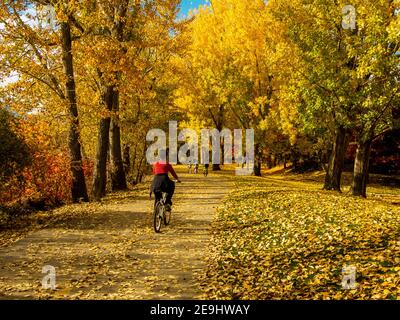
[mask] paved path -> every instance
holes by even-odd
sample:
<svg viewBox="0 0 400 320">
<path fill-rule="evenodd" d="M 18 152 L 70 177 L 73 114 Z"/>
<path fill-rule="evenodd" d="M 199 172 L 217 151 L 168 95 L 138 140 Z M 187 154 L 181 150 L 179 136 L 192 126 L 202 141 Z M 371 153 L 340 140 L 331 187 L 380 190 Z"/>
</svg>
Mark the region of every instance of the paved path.
<svg viewBox="0 0 400 320">
<path fill-rule="evenodd" d="M 75 212 L 81 208 L 83 212 L 73 214 L 6 247 L 0 248 L 0 298 L 13 298 L 88 299 L 197 299 L 200 294 L 197 277 L 205 267 L 205 257 L 209 243 L 211 222 L 214 218 L 215 210 L 222 199 L 233 186 L 230 179 L 222 176 L 212 175 L 206 178 L 200 175 L 182 175 L 184 183 L 177 185 L 174 209 L 170 226 L 162 228 L 162 234 L 155 234 L 152 228 L 152 205 L 144 191 L 132 201 L 129 193 L 122 194 L 117 202 L 108 200 L 105 205 L 79 205 L 71 206 Z M 45 264 L 56 267 L 56 291 L 42 289 L 42 268 Z"/>
</svg>

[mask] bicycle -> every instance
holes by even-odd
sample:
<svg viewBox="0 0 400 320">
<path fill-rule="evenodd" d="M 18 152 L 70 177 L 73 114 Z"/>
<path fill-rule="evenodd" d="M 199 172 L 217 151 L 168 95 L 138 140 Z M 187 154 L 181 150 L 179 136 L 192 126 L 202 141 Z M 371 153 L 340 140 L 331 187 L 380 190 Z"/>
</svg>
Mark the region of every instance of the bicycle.
<svg viewBox="0 0 400 320">
<path fill-rule="evenodd" d="M 162 224 L 163 221 L 166 227 L 170 224 L 171 214 L 171 210 L 166 210 L 166 201 L 167 193 L 165 192 L 157 192 L 159 193 L 155 193 L 155 201 L 153 215 L 153 223 L 154 229 L 156 233 L 160 233 Z"/>
</svg>

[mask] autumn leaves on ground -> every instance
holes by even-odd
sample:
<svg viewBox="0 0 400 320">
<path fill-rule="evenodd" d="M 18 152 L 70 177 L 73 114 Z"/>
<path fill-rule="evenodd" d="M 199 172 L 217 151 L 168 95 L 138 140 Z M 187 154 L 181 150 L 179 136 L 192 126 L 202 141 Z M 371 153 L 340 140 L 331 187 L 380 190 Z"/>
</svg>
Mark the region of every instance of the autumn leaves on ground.
<svg viewBox="0 0 400 320">
<path fill-rule="evenodd" d="M 235 177 L 231 169 L 205 177 L 201 175 L 187 174 L 180 169 L 183 183 L 178 185 L 172 222 L 161 234 L 155 234 L 152 228 L 151 202 L 148 197 L 147 183 L 129 192 L 118 193 L 108 197 L 102 203 L 71 205 L 30 218 L 37 223 L 36 230 L 25 229 L 12 242 L 10 234 L 2 237 L 0 286 L 2 298 L 79 299 L 302 299 L 341 299 L 345 298 L 372 299 L 395 299 L 399 296 L 400 262 L 400 247 L 398 226 L 400 221 L 399 190 L 378 185 L 371 187 L 371 199 L 355 199 L 345 193 L 341 194 L 321 190 L 320 174 L 295 175 L 291 174 L 277 174 L 260 177 Z M 354 265 L 357 269 L 357 290 L 344 290 L 341 286 L 343 265 Z M 43 265 L 54 265 L 57 272 L 57 287 L 55 291 L 42 289 Z"/>
<path fill-rule="evenodd" d="M 399 233 L 400 211 L 400 193 L 398 188 L 385 188 L 379 185 L 371 189 L 372 196 L 370 200 L 352 198 L 347 192 L 340 194 L 321 190 L 318 174 L 308 174 L 300 177 L 292 176 L 272 175 L 264 178 L 248 177 L 235 179 L 236 188 L 218 211 L 218 215 L 213 225 L 213 239 L 207 272 L 204 281 L 204 289 L 208 297 L 220 299 L 400 299 L 400 248 Z M 355 266 L 357 290 L 344 290 L 342 286 L 343 273 L 341 269 L 346 266 Z"/>
<path fill-rule="evenodd" d="M 215 209 L 223 197 L 233 186 L 232 181 L 226 177 L 213 175 L 204 178 L 200 175 L 182 175 L 183 184 L 178 185 L 171 225 L 162 229 L 162 234 L 156 234 L 153 229 L 152 202 L 149 198 L 148 182 L 130 192 L 118 193 L 107 198 L 100 204 L 87 204 L 71 205 L 37 217 L 36 222 L 43 222 L 33 230 L 26 230 L 16 242 L 9 243 L 10 234 L 2 234 L 2 241 L 6 244 L 0 251 L 1 268 L 0 277 L 1 298 L 104 299 L 195 299 L 201 294 L 198 278 L 204 271 L 206 252 L 210 238 L 209 232 Z M 57 287 L 55 291 L 42 289 L 42 268 L 45 264 L 55 266 Z"/>
</svg>

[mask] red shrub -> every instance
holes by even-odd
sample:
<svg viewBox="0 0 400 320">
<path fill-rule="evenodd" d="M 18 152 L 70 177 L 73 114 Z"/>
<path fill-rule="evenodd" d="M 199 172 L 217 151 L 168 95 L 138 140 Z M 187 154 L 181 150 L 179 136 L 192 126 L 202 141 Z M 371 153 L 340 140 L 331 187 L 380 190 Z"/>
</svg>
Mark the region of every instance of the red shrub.
<svg viewBox="0 0 400 320">
<path fill-rule="evenodd" d="M 40 199 L 44 200 L 46 204 L 52 206 L 71 201 L 71 189 L 72 177 L 70 171 L 70 163 L 68 154 L 62 152 L 55 154 L 37 151 L 33 156 L 33 163 L 20 174 L 12 177 L 0 190 L 1 203 L 9 203 L 17 201 L 21 199 Z"/>
<path fill-rule="evenodd" d="M 70 170 L 70 163 L 69 156 L 65 153 L 61 152 L 57 154 L 53 154 L 44 152 L 38 152 L 34 154 L 32 166 L 24 171 L 25 189 L 25 197 L 38 197 L 42 198 L 50 205 L 58 204 L 70 201 L 70 197 L 72 178 Z"/>
</svg>

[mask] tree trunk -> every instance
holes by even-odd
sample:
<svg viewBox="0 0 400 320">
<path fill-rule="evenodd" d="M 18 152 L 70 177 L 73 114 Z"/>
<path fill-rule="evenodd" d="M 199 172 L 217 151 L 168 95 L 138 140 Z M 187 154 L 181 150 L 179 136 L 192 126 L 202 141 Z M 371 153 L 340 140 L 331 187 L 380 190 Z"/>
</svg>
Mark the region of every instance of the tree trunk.
<svg viewBox="0 0 400 320">
<path fill-rule="evenodd" d="M 215 117 L 210 107 L 209 109 L 208 109 L 210 113 L 212 119 L 218 131 L 221 132 L 223 128 L 224 118 L 224 111 L 225 109 L 223 105 L 218 106 L 218 111 Z M 223 145 L 221 142 L 220 147 L 220 157 L 221 155 L 220 161 L 223 165 L 223 160 L 224 154 Z M 214 164 L 213 162 L 212 167 L 212 171 L 221 171 L 221 169 L 220 164 Z M 222 163 L 221 161 L 222 158 Z"/>
<path fill-rule="evenodd" d="M 254 164 L 254 175 L 258 177 L 261 177 L 262 176 L 261 169 L 261 162 L 257 160 L 256 160 Z"/>
<path fill-rule="evenodd" d="M 98 201 L 106 194 L 107 172 L 107 157 L 109 146 L 109 135 L 111 118 L 109 116 L 100 120 L 98 136 L 97 148 L 96 157 L 96 162 L 94 170 L 93 180 L 92 195 L 95 200 Z M 109 106 L 111 106 L 110 100 L 114 99 L 112 89 L 108 88 L 102 98 L 103 101 L 107 107 L 108 111 L 110 111 Z"/>
<path fill-rule="evenodd" d="M 291 156 L 293 166 L 293 170 L 296 171 L 299 169 L 299 164 L 300 156 L 299 152 L 293 149 L 291 149 L 291 153 L 290 158 Z"/>
<path fill-rule="evenodd" d="M 124 170 L 126 174 L 129 174 L 131 170 L 130 150 L 130 148 L 128 145 L 124 145 L 123 148 L 123 160 Z"/>
<path fill-rule="evenodd" d="M 113 95 L 112 104 L 112 110 L 114 113 L 111 123 L 110 134 L 111 134 L 110 145 L 111 167 L 111 185 L 113 191 L 123 190 L 127 189 L 126 175 L 125 174 L 122 157 L 120 132 L 118 112 L 119 110 L 119 92 L 112 88 Z"/>
<path fill-rule="evenodd" d="M 80 140 L 79 121 L 77 105 L 76 92 L 73 65 L 72 45 L 71 32 L 69 22 L 62 22 L 61 26 L 63 61 L 64 72 L 66 76 L 66 81 L 65 85 L 66 97 L 69 107 L 70 124 L 69 133 L 69 147 L 71 160 L 72 184 L 71 193 L 73 202 L 79 202 L 81 199 L 86 202 L 89 201 L 82 164 L 82 156 Z"/>
<path fill-rule="evenodd" d="M 122 190 L 127 189 L 126 177 L 123 165 L 121 146 L 121 133 L 119 123 L 119 89 L 113 85 L 112 88 L 113 95 L 111 108 L 109 107 L 113 112 L 113 117 L 111 121 L 111 140 L 110 144 L 111 166 L 111 187 L 113 191 Z M 115 13 L 113 27 L 111 31 L 112 36 L 119 42 L 123 42 L 124 38 L 124 34 L 125 20 L 129 2 L 128 0 L 124 0 L 116 5 L 114 15 Z M 116 81 L 121 79 L 121 72 L 119 71 L 114 73 Z M 119 47 L 119 54 L 122 55 L 126 54 L 126 50 Z"/>
<path fill-rule="evenodd" d="M 272 155 L 269 153 L 267 157 L 267 163 L 268 169 L 272 169 L 273 167 Z"/>
<path fill-rule="evenodd" d="M 135 184 L 137 184 L 141 182 L 142 171 L 142 167 L 143 161 L 144 158 L 141 158 L 139 162 L 136 174 Z"/>
<path fill-rule="evenodd" d="M 330 156 L 328 168 L 325 178 L 324 190 L 330 190 L 341 191 L 341 178 L 344 165 L 344 159 L 348 144 L 348 136 L 346 131 L 343 127 L 339 127 L 336 132 L 335 142 L 334 142 L 332 151 Z"/>
<path fill-rule="evenodd" d="M 261 148 L 259 144 L 256 144 L 255 147 L 254 171 L 254 175 L 258 177 L 261 177 L 262 175 L 261 171 L 262 165 L 262 152 Z"/>
<path fill-rule="evenodd" d="M 369 165 L 371 149 L 372 142 L 369 138 L 369 140 L 360 142 L 358 143 L 355 160 L 354 167 L 352 184 L 351 189 L 352 195 L 357 196 L 366 197 L 366 193 L 369 173 Z"/>
<path fill-rule="evenodd" d="M 107 175 L 107 154 L 111 145 L 110 155 L 112 162 L 112 170 L 111 177 L 113 190 L 126 189 L 126 179 L 123 167 L 120 137 L 120 127 L 114 118 L 111 125 L 111 117 L 101 119 L 98 137 L 98 142 L 92 194 L 94 198 L 98 200 L 105 195 L 106 191 Z M 112 37 L 116 38 L 119 42 L 123 42 L 123 30 L 129 1 L 125 0 L 115 5 L 114 9 L 113 22 L 111 33 Z M 105 92 L 102 98 L 103 102 L 106 106 L 108 111 L 114 111 L 116 117 L 118 116 L 119 102 L 119 94 L 114 85 L 104 84 L 101 86 L 105 87 Z M 119 74 L 117 72 L 114 79 L 119 80 Z M 111 144 L 110 141 L 110 126 L 111 128 Z M 100 77 L 102 77 L 102 73 L 99 71 Z M 116 57 L 120 56 L 116 52 Z"/>
<path fill-rule="evenodd" d="M 137 159 L 137 154 L 138 144 L 135 144 L 134 150 L 133 153 L 131 165 L 131 170 L 133 174 L 134 170 L 135 172 Z"/>
</svg>

